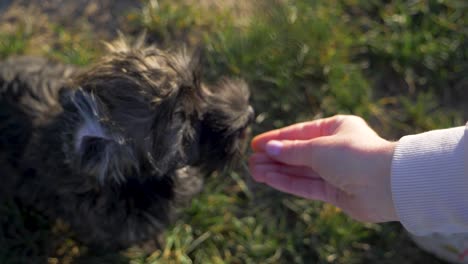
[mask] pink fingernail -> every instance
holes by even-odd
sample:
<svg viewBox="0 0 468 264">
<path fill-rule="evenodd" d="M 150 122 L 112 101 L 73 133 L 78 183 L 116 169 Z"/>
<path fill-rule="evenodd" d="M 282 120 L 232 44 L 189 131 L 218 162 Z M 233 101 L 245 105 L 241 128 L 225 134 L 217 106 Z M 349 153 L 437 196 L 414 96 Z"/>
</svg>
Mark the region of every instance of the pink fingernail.
<svg viewBox="0 0 468 264">
<path fill-rule="evenodd" d="M 283 148 L 283 143 L 279 141 L 273 140 L 266 143 L 265 149 L 267 153 L 268 154 L 272 156 L 276 156 L 280 154 L 281 150 L 282 146 Z"/>
</svg>

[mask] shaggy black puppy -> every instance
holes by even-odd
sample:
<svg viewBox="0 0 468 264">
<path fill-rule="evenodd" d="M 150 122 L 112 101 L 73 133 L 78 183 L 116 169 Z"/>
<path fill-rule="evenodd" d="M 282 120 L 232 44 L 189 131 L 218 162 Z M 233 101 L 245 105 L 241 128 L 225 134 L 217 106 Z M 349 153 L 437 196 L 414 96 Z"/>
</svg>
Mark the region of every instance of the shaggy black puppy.
<svg viewBox="0 0 468 264">
<path fill-rule="evenodd" d="M 25 204 L 36 208 L 51 218 L 60 218 L 69 223 L 79 239 L 89 244 L 113 248 L 120 248 L 156 238 L 171 220 L 174 207 L 200 190 L 204 175 L 221 168 L 238 155 L 248 126 L 254 116 L 249 101 L 249 90 L 242 80 L 224 79 L 211 87 L 200 82 L 199 57 L 183 51 L 170 53 L 156 48 L 143 46 L 141 41 L 131 47 L 123 39 L 109 45 L 109 54 L 89 69 L 81 69 L 34 57 L 19 57 L 0 62 L 0 164 L 1 192 L 11 192 Z"/>
</svg>

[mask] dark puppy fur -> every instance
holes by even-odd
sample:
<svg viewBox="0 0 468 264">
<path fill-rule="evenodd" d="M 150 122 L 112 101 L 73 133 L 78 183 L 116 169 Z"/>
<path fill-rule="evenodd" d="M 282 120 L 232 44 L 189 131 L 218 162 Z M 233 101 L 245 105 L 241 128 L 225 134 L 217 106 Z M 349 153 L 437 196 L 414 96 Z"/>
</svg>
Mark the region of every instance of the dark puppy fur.
<svg viewBox="0 0 468 264">
<path fill-rule="evenodd" d="M 12 58 L 0 63 L 0 163 L 9 172 L 0 174 L 6 192 L 13 190 L 13 194 L 26 204 L 36 208 L 52 218 L 61 218 L 70 224 L 79 239 L 87 243 L 112 248 L 120 248 L 157 237 L 172 218 L 174 207 L 200 190 L 203 175 L 221 168 L 238 155 L 247 127 L 252 120 L 253 112 L 248 102 L 250 94 L 245 83 L 239 80 L 222 79 L 217 85 L 209 86 L 200 83 L 199 58 L 184 52 L 171 53 L 138 44 L 131 47 L 121 40 L 109 46 L 110 52 L 91 68 L 84 70 L 38 58 L 26 57 Z"/>
</svg>

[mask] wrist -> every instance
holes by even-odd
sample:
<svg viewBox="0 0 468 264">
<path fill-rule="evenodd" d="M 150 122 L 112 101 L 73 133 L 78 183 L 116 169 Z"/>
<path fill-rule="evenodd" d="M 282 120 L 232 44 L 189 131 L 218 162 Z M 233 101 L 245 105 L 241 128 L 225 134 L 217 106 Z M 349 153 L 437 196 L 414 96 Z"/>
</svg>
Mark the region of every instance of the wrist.
<svg viewBox="0 0 468 264">
<path fill-rule="evenodd" d="M 384 205 L 385 210 L 382 216 L 385 221 L 398 221 L 399 219 L 396 211 L 395 204 L 393 200 L 391 184 L 391 180 L 392 164 L 393 157 L 397 144 L 397 142 L 386 141 L 384 145 L 381 150 L 381 168 L 380 175 L 382 182 L 383 190 L 383 198 L 385 206 Z"/>
</svg>

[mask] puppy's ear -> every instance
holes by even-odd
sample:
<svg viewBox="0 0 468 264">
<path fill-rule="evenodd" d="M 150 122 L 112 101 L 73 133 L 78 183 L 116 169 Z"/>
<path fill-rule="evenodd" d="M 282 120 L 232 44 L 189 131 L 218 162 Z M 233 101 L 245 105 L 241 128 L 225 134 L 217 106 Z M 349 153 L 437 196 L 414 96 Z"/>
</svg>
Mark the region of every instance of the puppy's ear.
<svg viewBox="0 0 468 264">
<path fill-rule="evenodd" d="M 201 83 L 201 80 L 203 72 L 202 59 L 204 56 L 204 51 L 201 45 L 198 45 L 192 52 L 191 58 L 189 64 L 189 70 L 192 72 L 193 76 L 193 80 L 195 87 L 200 87 Z"/>
<path fill-rule="evenodd" d="M 202 72 L 202 67 L 203 49 L 200 47 L 190 50 L 189 50 L 184 46 L 179 48 L 178 52 L 172 54 L 171 60 L 168 62 L 171 68 L 172 68 L 179 74 L 180 88 L 187 88 L 191 89 L 194 88 L 198 89 L 201 84 Z"/>
</svg>

